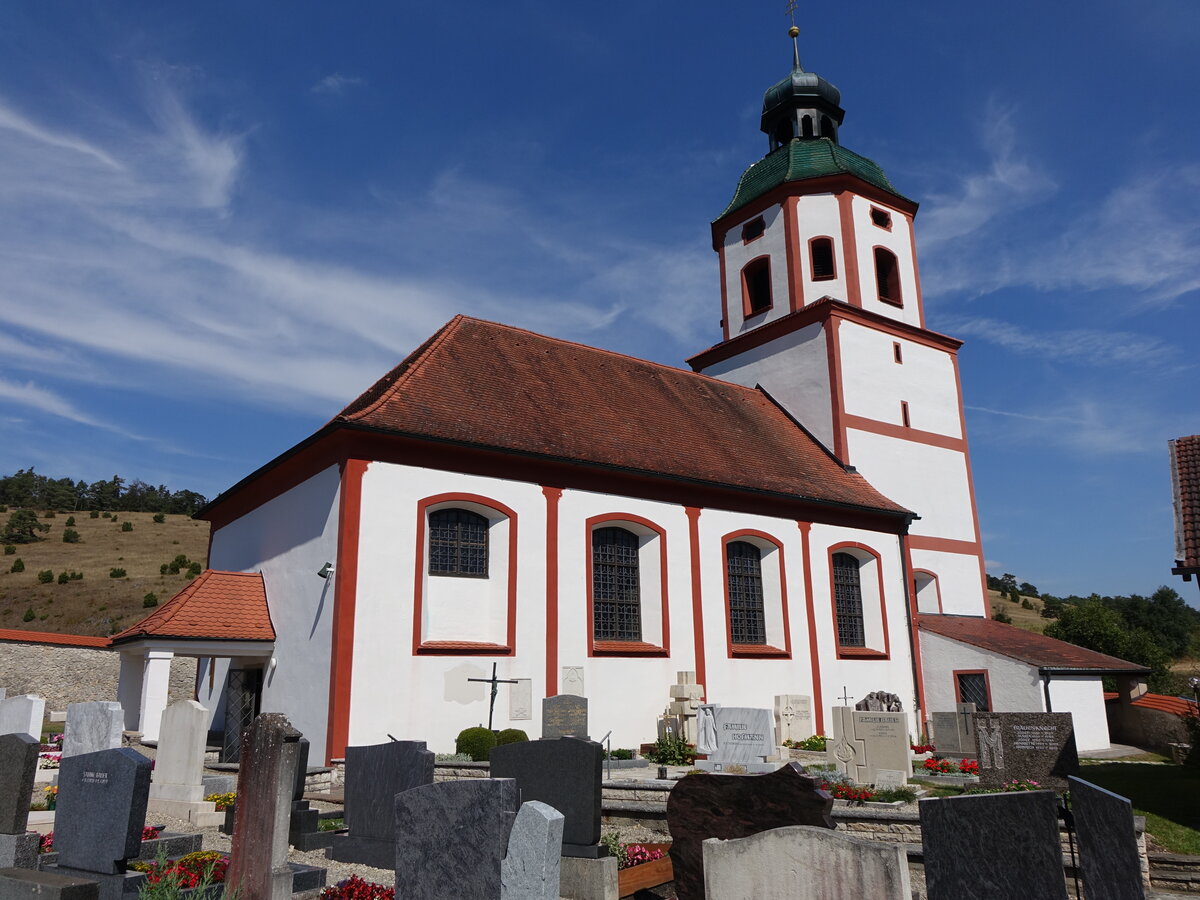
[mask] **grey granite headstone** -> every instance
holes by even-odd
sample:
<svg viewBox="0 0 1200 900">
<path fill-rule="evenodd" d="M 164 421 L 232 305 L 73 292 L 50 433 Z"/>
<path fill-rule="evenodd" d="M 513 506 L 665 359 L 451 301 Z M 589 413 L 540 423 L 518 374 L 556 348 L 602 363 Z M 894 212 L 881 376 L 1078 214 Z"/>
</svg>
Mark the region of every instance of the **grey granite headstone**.
<svg viewBox="0 0 1200 900">
<path fill-rule="evenodd" d="M 45 708 L 45 699 L 32 695 L 18 695 L 0 701 L 0 734 L 16 733 L 28 734 L 40 740 Z"/>
<path fill-rule="evenodd" d="M 288 863 L 288 832 L 291 804 L 300 752 L 300 733 L 291 726 L 286 716 L 278 713 L 266 713 L 258 715 L 243 736 L 239 763 L 238 807 L 226 884 L 238 890 L 239 900 L 288 900 L 292 892 L 293 875 Z"/>
<path fill-rule="evenodd" d="M 0 900 L 99 900 L 99 886 L 96 881 L 80 876 L 73 876 L 10 868 L 0 871 Z"/>
<path fill-rule="evenodd" d="M 776 752 L 772 711 L 767 709 L 725 706 L 718 704 L 701 704 L 698 708 L 697 726 L 700 738 L 697 743 L 697 750 L 707 754 L 709 765 L 701 767 L 719 769 L 726 764 L 762 763 Z"/>
<path fill-rule="evenodd" d="M 1079 767 L 1071 713 L 973 713 L 979 767 L 980 787 L 999 787 L 1014 780 L 1035 781 L 1041 787 L 1061 791 L 1067 790 L 1067 776 L 1079 774 Z"/>
<path fill-rule="evenodd" d="M 919 810 L 928 900 L 969 900 L 973 898 L 1027 898 L 1041 900 L 1067 900 L 1057 816 L 1057 798 L 1051 791 L 1032 791 L 920 800 Z"/>
<path fill-rule="evenodd" d="M 560 694 L 542 700 L 542 738 L 553 738 L 569 736 L 588 739 L 588 699 L 584 697 L 567 694 Z"/>
<path fill-rule="evenodd" d="M 560 867 L 564 821 L 563 815 L 547 804 L 535 800 L 522 803 L 509 838 L 507 853 L 501 865 L 501 897 L 505 900 L 560 900 Z"/>
<path fill-rule="evenodd" d="M 396 835 L 395 856 L 395 883 L 402 886 L 404 900 L 497 900 L 501 897 L 502 865 L 520 803 L 520 791 L 512 779 L 473 779 L 420 786 L 395 796 Z"/>
<path fill-rule="evenodd" d="M 909 742 L 907 715 L 903 713 L 853 710 L 847 707 L 834 707 L 833 712 L 833 738 L 827 746 L 828 762 L 860 784 L 874 783 L 879 768 L 904 771 L 906 779 L 911 773 L 911 746 Z"/>
<path fill-rule="evenodd" d="M 124 723 L 124 715 L 120 703 L 113 701 L 94 701 L 68 704 L 62 754 L 63 759 L 77 755 L 96 752 L 120 747 Z"/>
<path fill-rule="evenodd" d="M 335 836 L 327 854 L 330 858 L 345 862 L 355 862 L 388 870 L 395 867 L 395 816 L 394 797 L 406 791 L 433 783 L 435 755 L 420 741 L 393 741 L 383 744 L 347 747 L 346 752 L 344 796 L 345 820 L 349 833 Z"/>
<path fill-rule="evenodd" d="M 599 858 L 608 854 L 600 843 L 603 748 L 599 743 L 567 737 L 564 738 L 515 743 L 494 747 L 490 755 L 490 772 L 493 777 L 515 779 L 523 801 L 540 801 L 559 811 L 565 817 L 562 855 Z"/>
<path fill-rule="evenodd" d="M 55 846 L 60 867 L 105 874 L 123 874 L 126 870 L 126 860 L 137 857 L 142 839 L 151 775 L 151 761 L 129 748 L 115 748 L 63 758 L 60 764 L 55 822 Z"/>
<path fill-rule="evenodd" d="M 705 897 L 709 900 L 761 900 L 765 898 L 786 898 L 790 900 L 830 900 L 836 898 L 871 900 L 911 900 L 912 895 L 906 851 L 901 844 L 861 839 L 820 827 L 795 825 L 776 828 L 735 840 L 706 839 L 703 843 Z"/>
<path fill-rule="evenodd" d="M 27 734 L 0 734 L 0 834 L 25 834 L 40 748 L 39 741 Z"/>
<path fill-rule="evenodd" d="M 1070 803 L 1079 844 L 1080 864 L 1085 895 L 1090 900 L 1142 900 L 1146 896 L 1131 804 L 1129 800 L 1072 775 L 1069 779 Z"/>
</svg>

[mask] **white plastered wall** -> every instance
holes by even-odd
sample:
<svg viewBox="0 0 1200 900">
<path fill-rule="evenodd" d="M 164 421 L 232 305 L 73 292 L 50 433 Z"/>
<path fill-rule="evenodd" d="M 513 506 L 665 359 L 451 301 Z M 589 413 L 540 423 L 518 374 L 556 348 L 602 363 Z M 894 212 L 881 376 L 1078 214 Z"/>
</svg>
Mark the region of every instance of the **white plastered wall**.
<svg viewBox="0 0 1200 900">
<path fill-rule="evenodd" d="M 942 606 L 938 608 L 936 599 L 932 599 L 932 606 L 926 607 L 923 596 L 919 612 L 970 615 L 990 615 L 982 588 L 979 557 L 975 555 L 936 550 L 913 549 L 910 553 L 913 569 L 929 571 L 937 575 L 939 593 Z"/>
<path fill-rule="evenodd" d="M 210 568 L 229 571 L 262 572 L 272 624 L 276 632 L 275 652 L 276 666 L 264 672 L 261 708 L 263 712 L 282 712 L 308 738 L 317 756 L 325 748 L 334 585 L 333 579 L 322 579 L 315 574 L 325 562 L 336 562 L 340 481 L 338 466 L 331 466 L 213 533 L 209 561 Z M 212 712 L 218 731 L 222 726 L 220 696 L 230 662 L 218 659 L 210 692 L 207 661 L 201 659 L 199 699 Z"/>
<path fill-rule="evenodd" d="M 1051 675 L 1049 683 L 1050 705 L 1053 712 L 1068 712 L 1072 714 L 1077 750 L 1082 751 L 1104 750 L 1110 748 L 1110 738 L 1105 704 L 1103 696 L 1103 684 L 1101 676 L 1067 676 Z"/>
<path fill-rule="evenodd" d="M 917 288 L 916 270 L 911 233 L 911 224 L 907 216 L 895 209 L 857 195 L 852 198 L 851 212 L 857 250 L 862 306 L 866 310 L 915 325 L 920 326 L 920 305 Z M 896 255 L 903 303 L 903 308 L 878 300 L 873 249 L 878 246 L 884 247 Z M 870 213 L 873 206 L 891 213 L 891 230 L 877 226 L 872 222 Z"/>
<path fill-rule="evenodd" d="M 993 712 L 1045 712 L 1043 690 L 1037 667 L 990 651 L 922 630 L 920 634 L 924 688 L 929 713 L 955 710 L 956 697 L 953 671 L 987 669 Z"/>
<path fill-rule="evenodd" d="M 796 225 L 800 257 L 803 297 L 806 305 L 827 295 L 843 301 L 848 299 L 846 272 L 845 248 L 842 242 L 841 221 L 837 197 L 832 194 L 817 194 L 798 197 Z M 836 278 L 818 281 L 813 281 L 809 241 L 815 237 L 828 237 L 832 239 Z"/>
<path fill-rule="evenodd" d="M 735 223 L 724 235 L 722 251 L 724 263 L 727 306 L 725 314 L 730 336 L 756 328 L 788 313 L 790 309 L 787 270 L 786 241 L 782 206 L 773 206 L 761 212 Z M 743 313 L 741 270 L 750 261 L 764 255 L 770 256 L 772 307 L 765 312 L 745 319 Z M 763 218 L 765 227 L 763 235 L 747 243 L 742 243 L 742 226 L 759 217 Z"/>
</svg>

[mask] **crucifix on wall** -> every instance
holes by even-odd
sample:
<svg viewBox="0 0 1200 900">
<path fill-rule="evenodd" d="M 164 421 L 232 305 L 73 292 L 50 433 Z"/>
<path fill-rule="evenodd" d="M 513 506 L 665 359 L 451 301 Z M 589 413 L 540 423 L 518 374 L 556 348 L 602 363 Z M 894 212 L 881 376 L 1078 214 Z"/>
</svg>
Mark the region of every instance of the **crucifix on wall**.
<svg viewBox="0 0 1200 900">
<path fill-rule="evenodd" d="M 494 661 L 492 675 L 490 679 L 473 678 L 467 678 L 467 682 L 475 682 L 491 684 L 489 707 L 489 712 L 488 729 L 492 730 L 493 722 L 494 706 L 498 691 L 498 686 L 500 683 L 511 684 L 518 684 L 518 679 L 497 679 L 497 665 Z"/>
</svg>

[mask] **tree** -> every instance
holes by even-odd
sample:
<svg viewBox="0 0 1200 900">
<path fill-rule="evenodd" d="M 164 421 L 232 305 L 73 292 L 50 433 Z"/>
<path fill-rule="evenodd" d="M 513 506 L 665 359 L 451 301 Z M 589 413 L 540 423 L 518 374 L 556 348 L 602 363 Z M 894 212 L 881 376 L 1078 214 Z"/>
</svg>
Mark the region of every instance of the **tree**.
<svg viewBox="0 0 1200 900">
<path fill-rule="evenodd" d="M 2 538 L 4 542 L 14 544 L 31 543 L 41 540 L 38 533 L 49 530 L 49 526 L 39 522 L 36 512 L 31 509 L 18 509 L 11 513 L 4 531 Z"/>
<path fill-rule="evenodd" d="M 1149 681 L 1152 689 L 1165 684 L 1169 677 L 1170 657 L 1157 643 L 1153 635 L 1141 628 L 1131 628 L 1118 611 L 1094 599 L 1078 605 L 1063 605 L 1058 620 L 1046 626 L 1044 633 L 1048 636 L 1145 666 L 1151 670 Z"/>
<path fill-rule="evenodd" d="M 78 531 L 72 528 L 66 528 L 62 535 L 62 541 L 66 543 L 78 543 L 80 540 L 80 536 Z"/>
<path fill-rule="evenodd" d="M 1022 595 L 1029 596 L 1040 596 L 1040 593 L 1036 587 L 1028 582 L 1022 582 L 1019 586 L 1019 590 Z"/>
</svg>

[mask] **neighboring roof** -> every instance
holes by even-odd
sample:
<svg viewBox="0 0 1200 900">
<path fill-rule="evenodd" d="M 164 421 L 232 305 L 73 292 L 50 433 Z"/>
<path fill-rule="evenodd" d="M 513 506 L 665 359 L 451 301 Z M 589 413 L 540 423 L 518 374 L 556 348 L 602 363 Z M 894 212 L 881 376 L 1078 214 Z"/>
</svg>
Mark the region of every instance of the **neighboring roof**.
<svg viewBox="0 0 1200 900">
<path fill-rule="evenodd" d="M 919 629 L 994 652 L 1045 669 L 1089 670 L 1099 673 L 1144 673 L 1150 671 L 1147 667 L 996 621 L 986 617 L 930 614 L 921 614 L 918 621 Z"/>
<path fill-rule="evenodd" d="M 762 392 L 684 370 L 460 315 L 342 411 L 329 425 L 353 425 L 386 433 L 445 441 L 779 495 L 906 516 L 912 514 L 875 490 L 862 476 L 849 471 Z"/>
<path fill-rule="evenodd" d="M 205 570 L 175 596 L 141 620 L 112 638 L 114 644 L 142 638 L 159 638 L 252 641 L 274 641 L 276 636 L 270 618 L 263 579 L 260 573 L 247 573 Z"/>
<path fill-rule="evenodd" d="M 1175 523 L 1176 546 L 1175 555 L 1177 569 L 1200 571 L 1200 434 L 1176 439 L 1169 442 L 1171 461 Z M 1178 570 L 1175 574 L 1187 574 Z"/>
<path fill-rule="evenodd" d="M 718 218 L 719 219 L 784 183 L 837 174 L 852 174 L 870 184 L 909 202 L 913 202 L 899 193 L 876 163 L 851 151 L 828 138 L 806 139 L 797 138 L 775 150 L 746 169 L 740 179 L 732 200 Z"/>
<path fill-rule="evenodd" d="M 94 648 L 108 648 L 110 639 L 106 637 L 52 633 L 14 629 L 0 629 L 0 641 L 8 641 Z"/>
<path fill-rule="evenodd" d="M 1146 693 L 1132 701 L 1132 706 L 1155 710 L 1176 715 L 1197 715 L 1198 710 L 1196 701 L 1180 697 L 1150 693 Z M 1118 697 L 1117 692 L 1105 692 L 1103 696 L 1106 701 L 1115 701 Z"/>
</svg>

